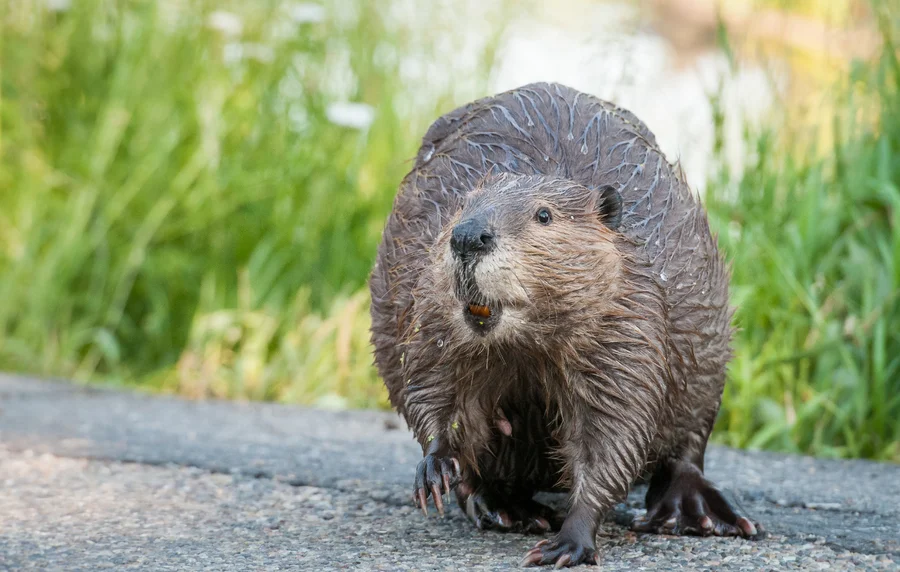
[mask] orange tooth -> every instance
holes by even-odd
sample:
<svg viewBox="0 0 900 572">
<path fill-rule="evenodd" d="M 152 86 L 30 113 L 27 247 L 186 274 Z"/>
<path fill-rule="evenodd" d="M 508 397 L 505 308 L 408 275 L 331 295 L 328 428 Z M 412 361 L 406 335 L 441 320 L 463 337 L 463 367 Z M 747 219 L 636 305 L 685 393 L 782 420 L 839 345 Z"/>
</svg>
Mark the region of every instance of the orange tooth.
<svg viewBox="0 0 900 572">
<path fill-rule="evenodd" d="M 470 313 L 477 316 L 484 318 L 489 318 L 491 315 L 491 311 L 489 307 L 480 305 L 470 304 L 468 307 Z"/>
</svg>

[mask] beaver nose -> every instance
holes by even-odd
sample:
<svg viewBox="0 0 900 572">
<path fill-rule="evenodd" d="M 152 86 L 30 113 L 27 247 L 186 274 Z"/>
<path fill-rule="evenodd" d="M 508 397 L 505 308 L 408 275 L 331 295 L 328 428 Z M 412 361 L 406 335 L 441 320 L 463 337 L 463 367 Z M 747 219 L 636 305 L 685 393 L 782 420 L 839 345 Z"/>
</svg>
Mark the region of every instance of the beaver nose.
<svg viewBox="0 0 900 572">
<path fill-rule="evenodd" d="M 473 219 L 469 219 L 460 223 L 453 228 L 450 242 L 452 250 L 459 256 L 463 257 L 489 251 L 494 245 L 494 234 L 487 229 L 484 221 Z"/>
</svg>

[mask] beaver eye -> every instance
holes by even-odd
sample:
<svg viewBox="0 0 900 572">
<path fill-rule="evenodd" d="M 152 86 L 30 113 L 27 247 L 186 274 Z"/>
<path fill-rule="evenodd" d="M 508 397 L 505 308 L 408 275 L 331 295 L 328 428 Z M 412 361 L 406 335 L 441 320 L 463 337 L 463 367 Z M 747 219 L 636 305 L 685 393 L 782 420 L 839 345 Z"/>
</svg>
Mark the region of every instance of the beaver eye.
<svg viewBox="0 0 900 572">
<path fill-rule="evenodd" d="M 536 216 L 536 220 L 542 224 L 546 225 L 550 223 L 552 219 L 552 217 L 548 209 L 542 208 L 537 211 Z"/>
</svg>

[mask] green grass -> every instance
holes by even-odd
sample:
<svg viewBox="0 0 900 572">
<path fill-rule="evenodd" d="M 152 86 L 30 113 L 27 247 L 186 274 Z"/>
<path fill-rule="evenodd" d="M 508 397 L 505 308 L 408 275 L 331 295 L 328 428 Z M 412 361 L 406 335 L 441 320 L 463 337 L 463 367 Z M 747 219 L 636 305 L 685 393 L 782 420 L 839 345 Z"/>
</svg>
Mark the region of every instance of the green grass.
<svg viewBox="0 0 900 572">
<path fill-rule="evenodd" d="M 273 400 L 343 406 L 385 406 L 385 394 L 371 364 L 366 279 L 386 215 L 421 134 L 440 112 L 485 93 L 495 42 L 491 38 L 473 54 L 482 66 L 464 82 L 450 81 L 454 55 L 445 45 L 454 39 L 445 28 L 415 29 L 391 14 L 389 1 L 326 2 L 322 21 L 293 22 L 285 3 L 74 0 L 66 11 L 52 12 L 41 1 L 6 3 L 0 19 L 0 369 L 127 384 L 190 395 Z M 900 135 L 900 81 L 894 12 L 883 10 L 883 55 L 877 64 L 861 65 L 835 89 L 834 138 L 826 149 L 806 132 L 778 128 L 747 136 L 756 150 L 742 176 L 722 171 L 710 181 L 706 202 L 734 269 L 733 290 L 741 329 L 715 438 L 731 445 L 900 460 Z M 367 103 L 375 112 L 368 128 L 343 127 L 329 120 L 329 105 L 344 101 Z M 428 23 L 448 22 L 455 14 L 451 5 L 433 7 Z M 240 34 L 227 31 L 229 20 L 214 11 L 232 12 L 240 22 Z M 435 65 L 425 72 L 403 59 L 410 53 Z"/>
<path fill-rule="evenodd" d="M 809 133 L 771 129 L 750 138 L 755 145 L 752 162 L 740 178 L 724 173 L 712 183 L 706 200 L 721 243 L 732 262 L 734 302 L 738 305 L 736 351 L 718 425 L 717 439 L 732 445 L 812 453 L 824 456 L 870 457 L 900 461 L 900 158 L 900 63 L 898 57 L 896 4 L 878 4 L 884 46 L 878 63 L 858 66 L 836 89 L 831 143 L 823 148 L 820 128 Z"/>
<path fill-rule="evenodd" d="M 336 391 L 350 396 L 353 405 L 372 405 L 382 399 L 369 365 L 364 302 L 359 299 L 396 188 L 430 120 L 455 97 L 470 98 L 484 91 L 483 77 L 438 88 L 410 89 L 399 82 L 408 53 L 440 66 L 448 63 L 437 42 L 453 39 L 437 25 L 425 36 L 387 10 L 391 3 L 356 0 L 320 5 L 321 21 L 293 22 L 288 2 L 214 2 L 73 0 L 69 9 L 53 13 L 40 1 L 4 4 L 0 82 L 0 367 L 37 373 L 131 382 L 197 394 L 309 401 Z M 328 119 L 329 104 L 345 101 L 367 103 L 374 111 L 374 121 L 366 128 L 341 127 Z M 440 23 L 451 16 L 452 6 L 432 7 L 426 15 Z M 477 56 L 490 62 L 490 42 Z M 216 381 L 197 380 L 198 367 Z M 336 371 L 342 381 L 329 388 Z"/>
</svg>

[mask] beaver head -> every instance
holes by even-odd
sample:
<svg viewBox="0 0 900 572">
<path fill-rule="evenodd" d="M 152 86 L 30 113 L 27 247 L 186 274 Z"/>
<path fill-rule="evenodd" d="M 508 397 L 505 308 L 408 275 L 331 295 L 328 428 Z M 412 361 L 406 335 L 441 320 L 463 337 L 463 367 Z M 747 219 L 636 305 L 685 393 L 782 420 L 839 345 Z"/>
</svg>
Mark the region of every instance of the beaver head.
<svg viewBox="0 0 900 572">
<path fill-rule="evenodd" d="M 621 272 L 621 255 L 616 245 L 622 205 L 619 193 L 611 186 L 591 190 L 570 180 L 537 175 L 529 176 L 502 174 L 487 178 L 467 196 L 460 212 L 444 230 L 438 242 L 436 266 L 440 276 L 435 285 L 444 291 L 433 294 L 443 298 L 445 310 L 461 335 L 473 340 L 505 339 L 526 336 L 533 338 L 542 333 L 559 334 L 559 327 L 568 328 L 579 320 L 579 314 L 595 313 L 614 292 Z"/>
</svg>

